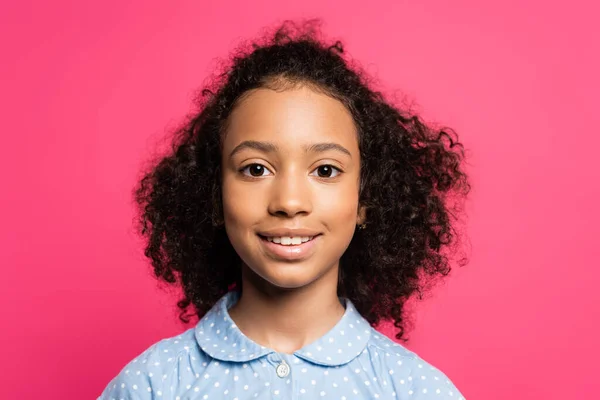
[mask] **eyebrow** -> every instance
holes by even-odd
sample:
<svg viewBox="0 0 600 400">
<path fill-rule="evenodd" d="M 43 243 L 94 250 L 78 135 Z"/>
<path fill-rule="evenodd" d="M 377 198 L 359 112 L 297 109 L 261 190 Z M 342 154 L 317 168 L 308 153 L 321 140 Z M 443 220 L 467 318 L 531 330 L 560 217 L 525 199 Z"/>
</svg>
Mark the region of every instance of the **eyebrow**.
<svg viewBox="0 0 600 400">
<path fill-rule="evenodd" d="M 266 153 L 271 153 L 276 152 L 280 149 L 275 144 L 268 142 L 249 140 L 251 141 L 244 141 L 235 147 L 230 154 L 230 158 L 239 152 L 245 149 L 254 149 Z M 317 143 L 309 145 L 305 145 L 304 148 L 305 152 L 315 152 L 319 153 L 331 150 L 337 151 L 352 157 L 351 152 L 344 147 L 336 143 L 328 142 L 323 143 Z"/>
</svg>

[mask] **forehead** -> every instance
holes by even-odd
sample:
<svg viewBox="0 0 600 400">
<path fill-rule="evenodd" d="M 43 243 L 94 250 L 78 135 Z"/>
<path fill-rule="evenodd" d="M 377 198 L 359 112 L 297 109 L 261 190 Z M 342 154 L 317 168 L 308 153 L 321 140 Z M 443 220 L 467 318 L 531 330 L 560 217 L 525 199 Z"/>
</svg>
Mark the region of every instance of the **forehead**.
<svg viewBox="0 0 600 400">
<path fill-rule="evenodd" d="M 357 145 L 356 130 L 352 116 L 345 106 L 338 100 L 327 95 L 313 90 L 307 87 L 278 91 L 266 88 L 255 89 L 246 94 L 233 111 L 228 120 L 227 129 L 223 144 L 225 148 L 231 147 L 245 140 L 259 140 L 275 142 L 290 146 L 303 143 L 330 142 L 336 142 L 352 147 Z"/>
</svg>

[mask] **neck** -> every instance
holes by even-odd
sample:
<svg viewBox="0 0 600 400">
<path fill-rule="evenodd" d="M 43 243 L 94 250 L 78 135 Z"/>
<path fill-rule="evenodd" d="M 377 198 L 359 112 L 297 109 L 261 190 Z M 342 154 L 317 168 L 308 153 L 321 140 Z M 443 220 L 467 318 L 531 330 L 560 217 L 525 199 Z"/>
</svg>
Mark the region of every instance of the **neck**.
<svg viewBox="0 0 600 400">
<path fill-rule="evenodd" d="M 279 352 L 290 354 L 315 341 L 334 327 L 344 314 L 345 308 L 340 302 L 337 295 L 337 286 L 338 268 L 331 268 L 326 274 L 307 286 L 297 289 L 287 289 L 277 288 L 265 281 L 244 265 L 242 273 L 242 294 L 237 303 L 229 309 L 230 316 L 239 328 L 248 338 L 261 345 Z"/>
</svg>

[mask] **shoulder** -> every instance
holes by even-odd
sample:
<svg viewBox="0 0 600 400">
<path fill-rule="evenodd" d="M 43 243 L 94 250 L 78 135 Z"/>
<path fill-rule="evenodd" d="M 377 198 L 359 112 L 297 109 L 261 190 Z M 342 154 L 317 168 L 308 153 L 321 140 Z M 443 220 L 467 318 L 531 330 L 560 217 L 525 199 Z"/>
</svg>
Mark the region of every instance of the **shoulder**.
<svg viewBox="0 0 600 400">
<path fill-rule="evenodd" d="M 395 391 L 396 399 L 412 399 L 420 400 L 433 399 L 464 400 L 464 396 L 445 373 L 422 358 L 416 353 L 373 329 L 371 337 L 366 349 L 373 365 L 377 366 L 378 372 L 385 380 L 389 381 Z"/>
<path fill-rule="evenodd" d="M 182 368 L 190 370 L 193 365 L 203 360 L 204 354 L 200 349 L 194 335 L 194 327 L 179 335 L 163 339 L 152 345 L 124 366 L 118 374 L 109 383 L 98 398 L 98 400 L 127 399 L 151 399 L 162 396 L 170 391 L 178 378 L 177 370 Z"/>
</svg>

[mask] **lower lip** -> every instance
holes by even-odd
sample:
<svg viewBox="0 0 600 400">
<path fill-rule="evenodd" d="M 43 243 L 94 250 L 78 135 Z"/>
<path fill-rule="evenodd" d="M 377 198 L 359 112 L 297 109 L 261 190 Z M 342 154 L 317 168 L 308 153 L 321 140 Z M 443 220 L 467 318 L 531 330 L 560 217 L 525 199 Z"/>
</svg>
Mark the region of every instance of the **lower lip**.
<svg viewBox="0 0 600 400">
<path fill-rule="evenodd" d="M 320 234 L 308 241 L 297 245 L 282 245 L 267 240 L 259 236 L 260 241 L 263 245 L 269 255 L 274 258 L 289 261 L 298 261 L 309 257 L 314 251 L 317 240 L 319 240 Z"/>
</svg>

